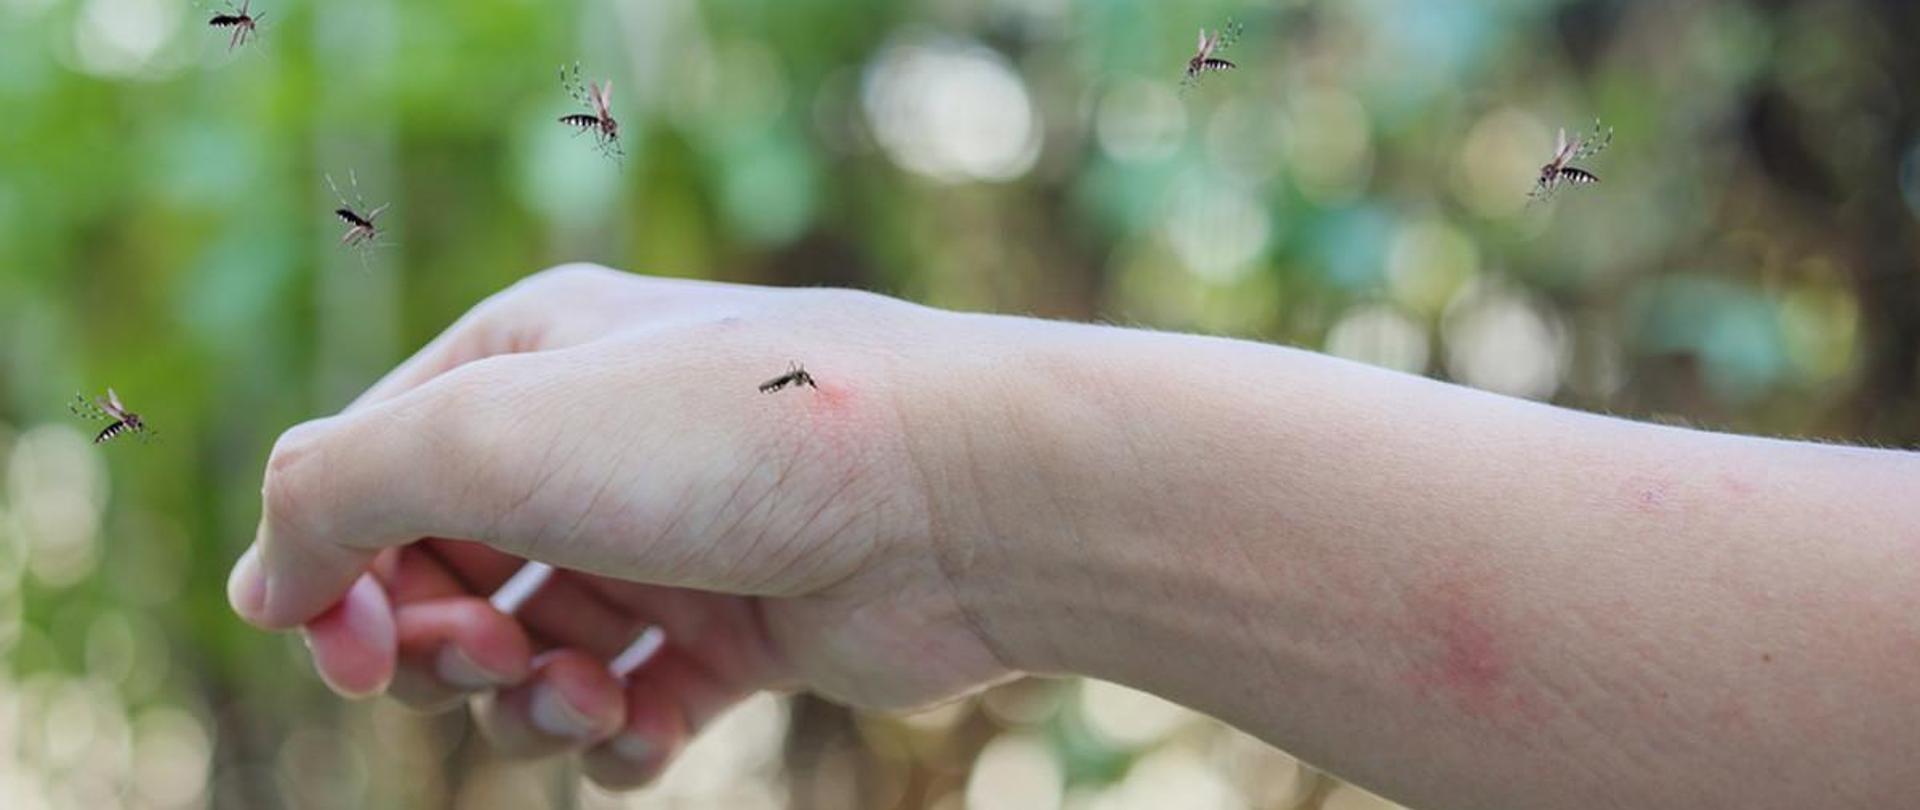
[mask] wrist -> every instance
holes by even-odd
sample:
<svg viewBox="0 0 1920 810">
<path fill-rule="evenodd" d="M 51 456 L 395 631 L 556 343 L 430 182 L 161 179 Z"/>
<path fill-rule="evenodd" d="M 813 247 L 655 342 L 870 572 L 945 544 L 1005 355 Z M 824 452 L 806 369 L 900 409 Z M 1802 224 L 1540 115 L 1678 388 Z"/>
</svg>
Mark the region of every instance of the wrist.
<svg viewBox="0 0 1920 810">
<path fill-rule="evenodd" d="M 1115 677 L 1122 664 L 1105 659 L 1132 629 L 1129 616 L 1140 607 L 1121 593 L 1173 575 L 1165 521 L 1184 519 L 1168 512 L 1151 467 L 1167 448 L 1144 446 L 1139 429 L 1153 430 L 1159 405 L 1145 400 L 1131 360 L 1166 336 L 1128 330 L 1016 318 L 945 313 L 955 335 L 939 343 L 948 354 L 929 373 L 902 408 L 927 494 L 933 552 L 960 608 L 986 643 L 1008 667 L 1024 671 Z"/>
</svg>

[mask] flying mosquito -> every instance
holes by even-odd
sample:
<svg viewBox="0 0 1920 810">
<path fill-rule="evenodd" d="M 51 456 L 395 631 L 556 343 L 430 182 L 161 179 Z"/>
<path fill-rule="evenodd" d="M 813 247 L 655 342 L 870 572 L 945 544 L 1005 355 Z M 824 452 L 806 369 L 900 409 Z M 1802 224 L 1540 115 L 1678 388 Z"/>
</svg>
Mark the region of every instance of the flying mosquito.
<svg viewBox="0 0 1920 810">
<path fill-rule="evenodd" d="M 1235 69 L 1237 65 L 1233 62 L 1217 56 L 1232 46 L 1244 31 L 1244 26 L 1230 19 L 1222 29 L 1210 35 L 1205 28 L 1200 29 L 1196 54 L 1187 62 L 1182 83 L 1183 90 L 1196 84 L 1205 73 Z"/>
<path fill-rule="evenodd" d="M 814 378 L 798 363 L 790 363 L 788 371 L 782 375 L 759 385 L 758 390 L 762 393 L 770 393 L 778 391 L 790 385 L 797 386 L 804 385 L 811 388 L 817 388 Z"/>
<path fill-rule="evenodd" d="M 577 61 L 570 72 L 563 66 L 560 71 L 560 78 L 569 96 L 591 112 L 570 114 L 559 117 L 559 121 L 582 132 L 592 132 L 597 145 L 602 152 L 617 158 L 622 154 L 618 141 L 618 123 L 610 113 L 611 78 L 601 84 L 591 82 L 581 83 L 580 68 Z"/>
<path fill-rule="evenodd" d="M 257 28 L 265 13 L 257 15 L 250 13 L 250 0 L 243 0 L 242 5 L 236 9 L 229 1 L 226 5 L 226 11 L 217 13 L 208 21 L 208 25 L 217 28 L 233 28 L 229 42 L 229 51 L 245 44 L 249 38 L 257 33 Z"/>
<path fill-rule="evenodd" d="M 351 205 L 328 174 L 324 177 L 340 204 L 332 213 L 350 227 L 341 237 L 341 244 L 350 247 L 359 247 L 369 245 L 377 241 L 381 234 L 375 221 L 392 203 L 387 203 L 368 210 L 358 187 L 356 174 L 350 169 L 350 185 L 354 192 L 354 201 Z"/>
<path fill-rule="evenodd" d="M 124 434 L 136 434 L 151 435 L 151 432 L 139 414 L 127 410 L 113 389 L 109 388 L 105 397 L 95 397 L 90 401 L 84 395 L 76 393 L 74 401 L 69 407 L 75 414 L 91 420 L 108 422 L 107 426 L 96 435 L 93 443 L 98 444 L 106 442 Z"/>
<path fill-rule="evenodd" d="M 1600 121 L 1596 119 L 1592 134 L 1584 138 L 1576 136 L 1570 140 L 1565 129 L 1561 128 L 1558 132 L 1553 159 L 1542 167 L 1534 189 L 1529 195 L 1535 202 L 1547 200 L 1563 185 L 1585 185 L 1599 182 L 1599 178 L 1588 170 L 1571 165 L 1573 162 L 1588 159 L 1605 150 L 1610 145 L 1614 132 L 1610 127 L 1602 134 Z"/>
</svg>

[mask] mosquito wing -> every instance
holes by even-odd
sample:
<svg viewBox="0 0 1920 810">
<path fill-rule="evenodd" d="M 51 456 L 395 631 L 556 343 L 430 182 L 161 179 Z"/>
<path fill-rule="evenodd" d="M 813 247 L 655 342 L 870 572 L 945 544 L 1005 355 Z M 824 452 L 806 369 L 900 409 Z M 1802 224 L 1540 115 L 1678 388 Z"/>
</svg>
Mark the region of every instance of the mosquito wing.
<svg viewBox="0 0 1920 810">
<path fill-rule="evenodd" d="M 117 396 L 116 392 L 110 387 L 104 400 L 99 402 L 102 409 L 118 420 L 123 420 L 127 419 L 127 411 Z"/>
<path fill-rule="evenodd" d="M 609 79 L 602 84 L 598 85 L 589 84 L 592 100 L 599 117 L 603 119 L 610 118 L 610 94 L 613 80 Z"/>
</svg>

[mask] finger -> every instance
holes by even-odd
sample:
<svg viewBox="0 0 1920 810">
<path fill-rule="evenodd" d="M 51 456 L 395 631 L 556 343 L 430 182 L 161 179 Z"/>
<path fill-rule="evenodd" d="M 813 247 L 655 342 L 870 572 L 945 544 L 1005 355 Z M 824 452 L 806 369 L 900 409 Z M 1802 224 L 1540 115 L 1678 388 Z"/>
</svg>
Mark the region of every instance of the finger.
<svg viewBox="0 0 1920 810">
<path fill-rule="evenodd" d="M 489 607 L 443 560 L 428 540 L 381 552 L 373 568 L 397 606 L 396 622 L 399 639 L 399 665 L 388 693 L 416 709 L 435 710 L 450 707 L 470 692 L 520 682 L 530 669 L 531 646 L 519 623 Z"/>
<path fill-rule="evenodd" d="M 645 580 L 652 565 L 671 565 L 676 584 L 726 590 L 745 568 L 711 553 L 666 554 L 672 550 L 647 541 L 646 529 L 670 522 L 672 512 L 701 509 L 671 498 L 724 498 L 725 487 L 774 486 L 769 480 L 740 480 L 742 461 L 725 460 L 745 442 L 736 428 L 759 400 L 683 390 L 647 408 L 676 423 L 633 433 L 623 398 L 606 381 L 642 379 L 679 360 L 630 352 L 625 346 L 599 344 L 536 354 L 502 355 L 470 363 L 404 395 L 349 414 L 302 425 L 282 436 L 268 465 L 257 554 L 243 558 L 242 572 L 253 581 L 235 589 L 235 608 L 250 621 L 268 628 L 294 625 L 325 609 L 378 550 L 428 536 L 468 538 L 507 553 L 581 571 L 617 570 L 622 577 Z M 670 430 L 675 446 L 704 454 L 673 470 L 671 483 L 639 475 L 639 466 L 617 442 L 655 440 Z M 683 412 L 706 408 L 702 418 L 686 419 Z M 716 406 L 738 408 L 739 413 L 718 413 Z"/>
<path fill-rule="evenodd" d="M 235 610 L 250 621 L 269 628 L 297 626 L 333 603 L 380 549 L 410 542 L 424 536 L 479 536 L 513 495 L 504 490 L 513 470 L 501 470 L 481 457 L 491 443 L 459 432 L 489 432 L 480 421 L 503 418 L 496 408 L 479 407 L 493 416 L 471 416 L 448 411 L 486 397 L 489 386 L 524 384 L 548 362 L 543 355 L 507 355 L 476 361 L 404 395 L 355 412 L 304 424 L 285 433 L 275 445 L 263 487 L 263 514 L 256 541 L 236 566 L 228 591 Z"/>
<path fill-rule="evenodd" d="M 647 615 L 627 609 L 603 597 L 588 584 L 589 578 L 568 571 L 557 571 L 511 615 L 527 628 L 541 647 L 567 647 L 582 650 L 605 660 L 621 651 L 648 621 Z M 478 593 L 493 594 L 527 562 L 473 542 L 434 541 L 432 547 L 449 568 Z"/>
<path fill-rule="evenodd" d="M 362 395 L 347 410 L 389 399 L 467 362 L 497 354 L 573 345 L 605 330 L 614 301 L 588 291 L 614 287 L 609 281 L 625 274 L 590 265 L 572 265 L 550 269 L 513 286 L 471 310 L 452 327 Z M 252 545 L 229 576 L 229 600 L 245 616 L 265 608 L 266 583 L 259 556 Z M 599 318 L 584 317 L 586 306 L 556 308 L 542 303 L 560 291 L 584 300 L 581 304 L 598 304 Z M 566 310 L 571 316 L 565 323 L 572 328 L 555 329 L 549 312 Z"/>
<path fill-rule="evenodd" d="M 478 595 L 440 555 L 432 539 L 381 551 L 374 562 L 373 570 L 396 605 L 449 597 Z"/>
<path fill-rule="evenodd" d="M 543 654 L 535 659 L 535 675 L 523 684 L 475 699 L 475 716 L 483 732 L 497 748 L 510 755 L 537 756 L 578 748 L 606 739 L 620 729 L 627 712 L 621 684 L 610 675 L 600 661 L 582 652 L 562 649 Z"/>
<path fill-rule="evenodd" d="M 679 751 L 718 714 L 756 691 L 743 684 L 731 683 L 716 676 L 697 661 L 670 646 L 630 677 L 625 693 L 626 719 L 618 734 L 588 750 L 581 759 L 586 774 L 597 783 L 611 789 L 626 789 L 641 786 L 657 777 Z"/>
<path fill-rule="evenodd" d="M 443 568 L 434 570 L 430 561 L 410 547 L 383 552 L 372 567 L 372 577 L 385 599 L 349 596 L 303 628 L 315 668 L 322 680 L 343 694 L 364 695 L 390 687 L 382 673 L 393 669 L 392 682 L 397 684 L 408 680 L 404 663 L 396 670 L 382 660 L 385 656 L 383 635 L 396 635 L 390 628 L 395 620 L 390 606 L 434 595 L 458 594 L 458 587 Z M 404 661 L 406 651 L 398 651 Z"/>
<path fill-rule="evenodd" d="M 396 632 L 392 610 L 384 590 L 371 575 L 363 575 L 356 579 L 344 599 L 306 625 L 305 636 L 317 669 L 325 683 L 334 691 L 346 697 L 364 697 L 382 692 L 393 678 L 396 658 Z"/>
<path fill-rule="evenodd" d="M 509 686 L 522 682 L 531 673 L 532 645 L 518 623 L 494 610 L 484 597 L 460 596 L 402 605 L 396 614 L 400 667 L 388 692 L 409 705 L 423 709 L 441 709 L 470 693 Z"/>
</svg>

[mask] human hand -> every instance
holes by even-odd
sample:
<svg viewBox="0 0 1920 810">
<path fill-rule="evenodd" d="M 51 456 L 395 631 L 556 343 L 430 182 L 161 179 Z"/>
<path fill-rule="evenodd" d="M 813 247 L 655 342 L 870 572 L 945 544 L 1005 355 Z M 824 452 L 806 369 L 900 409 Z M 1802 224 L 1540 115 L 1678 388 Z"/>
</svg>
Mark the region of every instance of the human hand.
<svg viewBox="0 0 1920 810">
<path fill-rule="evenodd" d="M 961 610 L 935 553 L 932 511 L 902 419 L 927 392 L 904 393 L 903 379 L 942 345 L 932 337 L 952 316 L 873 295 L 834 290 L 780 290 L 648 278 L 573 265 L 539 274 L 483 303 L 337 416 L 298 426 L 279 439 L 267 467 L 259 534 L 232 574 L 228 595 L 241 616 L 268 629 L 305 626 L 317 669 L 333 688 L 351 696 L 387 691 L 415 706 L 440 707 L 471 695 L 479 721 L 500 747 L 524 755 L 580 750 L 590 777 L 613 787 L 643 783 L 707 718 L 756 689 L 801 687 L 865 707 L 910 707 L 974 688 L 1011 674 Z M 564 569 L 515 616 L 502 615 L 485 598 L 529 558 Z M 650 623 L 665 630 L 667 646 L 622 685 L 603 663 Z M 819 386 L 759 394 L 754 386 L 803 362 Z"/>
</svg>

